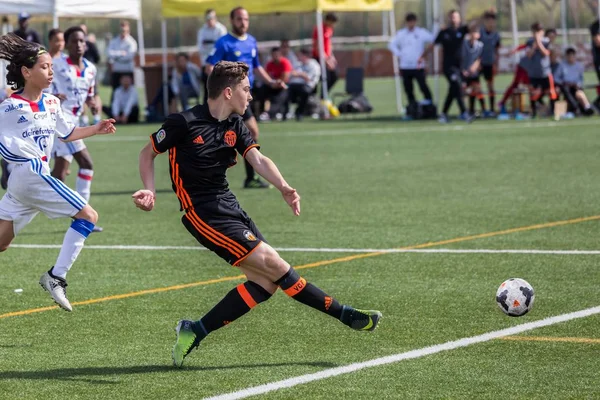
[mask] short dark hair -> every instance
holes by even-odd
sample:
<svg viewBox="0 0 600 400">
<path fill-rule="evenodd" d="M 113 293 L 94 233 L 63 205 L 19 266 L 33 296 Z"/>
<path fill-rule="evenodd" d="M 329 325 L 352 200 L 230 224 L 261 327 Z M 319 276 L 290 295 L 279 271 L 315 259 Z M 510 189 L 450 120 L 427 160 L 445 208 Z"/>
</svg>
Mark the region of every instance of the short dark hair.
<svg viewBox="0 0 600 400">
<path fill-rule="evenodd" d="M 241 6 L 238 6 L 231 10 L 230 15 L 230 20 L 233 20 L 236 12 L 240 10 L 245 10 L 245 8 Z"/>
<path fill-rule="evenodd" d="M 249 68 L 248 65 L 242 62 L 219 61 L 214 67 L 208 78 L 207 85 L 208 95 L 210 99 L 217 99 L 227 87 L 234 87 L 240 84 L 241 81 L 245 79 L 248 75 Z"/>
<path fill-rule="evenodd" d="M 80 26 L 74 26 L 69 28 L 64 32 L 64 35 L 65 43 L 67 43 L 71 35 L 77 32 L 80 32 L 84 34 L 85 37 L 85 33 L 83 30 Z"/>
<path fill-rule="evenodd" d="M 452 9 L 450 10 L 449 10 L 447 15 L 450 16 L 455 13 L 458 13 L 460 16 L 460 12 L 456 9 Z"/>
<path fill-rule="evenodd" d="M 208 15 L 215 12 L 215 10 L 211 8 L 207 9 L 205 12 L 205 16 L 209 16 Z"/>
<path fill-rule="evenodd" d="M 180 52 L 176 54 L 176 58 L 183 57 L 187 60 L 189 61 L 190 58 L 188 53 L 184 52 Z"/>
<path fill-rule="evenodd" d="M 534 22 L 531 26 L 531 31 L 536 32 L 543 30 L 543 27 L 541 23 L 539 22 Z"/>
<path fill-rule="evenodd" d="M 572 55 L 576 54 L 576 49 L 574 47 L 570 47 L 566 49 L 565 54 L 565 55 L 569 56 L 567 55 Z"/>
<path fill-rule="evenodd" d="M 550 34 L 557 34 L 557 33 L 556 29 L 552 28 L 548 28 L 550 29 L 546 29 L 545 34 L 545 36 L 548 36 Z"/>
<path fill-rule="evenodd" d="M 310 49 L 306 48 L 302 48 L 299 50 L 299 54 L 300 53 L 308 57 L 312 56 L 310 55 L 312 54 Z"/>
<path fill-rule="evenodd" d="M 410 12 L 406 14 L 405 21 L 406 22 L 416 21 L 417 19 L 417 15 L 415 13 L 411 12 Z"/>
<path fill-rule="evenodd" d="M 489 10 L 485 12 L 484 11 L 483 18 L 486 19 L 491 19 L 495 20 L 497 17 L 496 12 L 494 11 Z"/>
<path fill-rule="evenodd" d="M 338 21 L 338 17 L 337 16 L 335 13 L 327 13 L 325 16 L 325 21 L 334 22 L 334 23 Z"/>
<path fill-rule="evenodd" d="M 271 50 L 271 53 L 276 52 L 281 50 L 281 48 L 277 46 L 275 48 L 274 46 Z"/>
<path fill-rule="evenodd" d="M 468 24 L 468 32 L 471 33 L 476 32 L 480 30 L 480 26 L 478 22 L 477 21 L 473 21 Z"/>
<path fill-rule="evenodd" d="M 48 40 L 52 40 L 55 36 L 63 32 L 58 28 L 52 28 L 48 33 Z"/>
</svg>

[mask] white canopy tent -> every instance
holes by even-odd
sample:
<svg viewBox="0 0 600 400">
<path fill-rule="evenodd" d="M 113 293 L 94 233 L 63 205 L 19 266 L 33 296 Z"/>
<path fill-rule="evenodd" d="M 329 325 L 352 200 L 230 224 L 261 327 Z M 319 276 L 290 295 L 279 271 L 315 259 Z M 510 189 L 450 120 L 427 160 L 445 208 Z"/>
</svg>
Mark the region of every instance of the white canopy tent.
<svg viewBox="0 0 600 400">
<path fill-rule="evenodd" d="M 142 4 L 142 0 L 130 0 L 108 1 L 100 2 L 96 0 L 0 0 L 0 15 L 16 15 L 22 12 L 27 12 L 33 16 L 37 15 L 52 16 L 53 20 L 53 26 L 58 27 L 59 18 L 108 18 L 133 19 L 137 21 L 138 40 L 138 44 L 140 59 L 140 65 L 145 65 L 144 39 L 141 8 Z M 4 75 L 0 79 L 0 84 L 4 82 Z"/>
</svg>

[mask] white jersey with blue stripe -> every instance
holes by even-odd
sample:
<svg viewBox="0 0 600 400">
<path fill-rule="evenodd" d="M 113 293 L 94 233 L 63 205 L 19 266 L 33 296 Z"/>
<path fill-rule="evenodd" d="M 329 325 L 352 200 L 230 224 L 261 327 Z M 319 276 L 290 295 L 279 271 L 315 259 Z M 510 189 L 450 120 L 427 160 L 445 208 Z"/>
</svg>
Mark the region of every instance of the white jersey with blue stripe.
<svg viewBox="0 0 600 400">
<path fill-rule="evenodd" d="M 84 68 L 80 69 L 78 65 L 75 65 L 69 57 L 57 57 L 53 59 L 53 67 L 54 75 L 53 88 L 54 94 L 64 94 L 67 98 L 61 102 L 63 112 L 75 122 L 84 111 L 84 105 L 87 99 L 95 95 L 95 83 L 97 72 L 96 67 L 90 62 L 83 57 L 82 61 Z"/>
<path fill-rule="evenodd" d="M 61 109 L 59 99 L 52 95 L 44 93 L 38 102 L 31 102 L 21 97 L 19 93 L 15 93 L 0 104 L 0 157 L 11 163 L 24 163 L 34 159 L 49 160 L 56 134 L 59 138 L 66 138 L 73 132 L 75 125 L 66 119 Z"/>
</svg>

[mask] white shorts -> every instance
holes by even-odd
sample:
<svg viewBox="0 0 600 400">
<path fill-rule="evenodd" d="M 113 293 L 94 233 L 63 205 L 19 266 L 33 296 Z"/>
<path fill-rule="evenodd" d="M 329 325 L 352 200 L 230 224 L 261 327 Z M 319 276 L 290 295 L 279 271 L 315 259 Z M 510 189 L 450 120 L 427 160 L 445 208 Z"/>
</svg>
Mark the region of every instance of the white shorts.
<svg viewBox="0 0 600 400">
<path fill-rule="evenodd" d="M 50 218 L 72 217 L 84 208 L 87 203 L 79 194 L 71 189 L 62 182 L 51 176 L 48 163 L 41 160 L 32 160 L 29 162 L 15 165 L 9 178 L 7 191 L 0 201 L 0 220 L 13 221 L 15 237 L 40 211 Z"/>
<path fill-rule="evenodd" d="M 69 142 L 64 142 L 59 139 L 55 140 L 52 153 L 53 157 L 60 157 L 65 158 L 68 162 L 72 162 L 72 155 L 86 149 L 86 145 L 82 139 Z"/>
</svg>

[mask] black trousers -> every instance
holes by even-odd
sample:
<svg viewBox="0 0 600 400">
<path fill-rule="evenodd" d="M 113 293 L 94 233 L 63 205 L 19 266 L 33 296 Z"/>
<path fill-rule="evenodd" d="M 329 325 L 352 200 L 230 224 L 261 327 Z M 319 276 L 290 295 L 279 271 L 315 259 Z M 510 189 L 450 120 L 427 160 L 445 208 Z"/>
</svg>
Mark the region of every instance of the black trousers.
<svg viewBox="0 0 600 400">
<path fill-rule="evenodd" d="M 333 69 L 333 70 L 326 68 L 327 88 L 328 93 L 330 94 L 331 89 L 335 84 L 339 78 L 337 71 L 337 70 Z M 321 98 L 324 98 L 323 93 L 323 89 L 321 86 Z M 320 63 L 320 59 L 317 57 L 313 58 L 318 62 Z"/>
<path fill-rule="evenodd" d="M 288 97 L 289 101 L 297 103 L 296 116 L 303 116 L 305 113 L 308 100 L 313 91 L 311 87 L 306 84 L 300 83 L 291 83 L 288 87 L 289 96 Z"/>
<path fill-rule="evenodd" d="M 267 85 L 262 86 L 264 100 L 269 100 L 271 104 L 270 107 L 269 113 L 271 117 L 275 116 L 276 114 L 280 113 L 285 115 L 288 102 L 288 89 L 274 89 Z"/>
<path fill-rule="evenodd" d="M 129 114 L 127 122 L 128 124 L 132 123 L 136 123 L 139 122 L 139 108 L 136 104 L 136 106 L 132 107 L 131 113 Z M 112 113 L 112 108 L 109 106 L 103 106 L 102 108 L 104 112 L 109 118 L 113 118 L 115 117 Z"/>
<path fill-rule="evenodd" d="M 426 82 L 425 71 L 424 69 L 401 69 L 400 72 L 402 76 L 404 88 L 408 99 L 409 104 L 416 103 L 416 99 L 414 94 L 414 90 L 413 81 L 416 80 L 423 95 L 425 99 L 431 101 L 432 99 L 432 95 L 428 87 Z"/>
<path fill-rule="evenodd" d="M 454 99 L 456 99 L 460 110 L 461 114 L 465 112 L 466 108 L 465 108 L 463 91 L 462 86 L 462 77 L 460 69 L 457 67 L 451 67 L 444 70 L 444 74 L 448 82 L 449 86 L 442 113 L 447 114 Z"/>
</svg>

